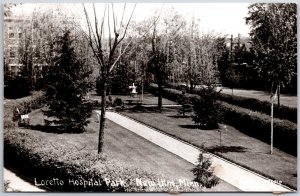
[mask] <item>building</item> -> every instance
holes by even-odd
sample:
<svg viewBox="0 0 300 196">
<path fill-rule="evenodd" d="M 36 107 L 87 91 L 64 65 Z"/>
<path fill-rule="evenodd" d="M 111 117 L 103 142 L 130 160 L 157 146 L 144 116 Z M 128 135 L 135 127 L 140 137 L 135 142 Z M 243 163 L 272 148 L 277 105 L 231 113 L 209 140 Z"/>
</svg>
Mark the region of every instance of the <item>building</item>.
<svg viewBox="0 0 300 196">
<path fill-rule="evenodd" d="M 53 12 L 40 12 L 25 16 L 4 17 L 3 36 L 4 44 L 3 48 L 4 52 L 5 82 L 14 78 L 20 73 L 20 71 L 24 65 L 31 66 L 33 77 L 37 77 L 35 73 L 40 73 L 44 66 L 48 66 L 51 59 L 55 54 L 55 46 L 54 41 L 65 28 L 72 30 L 72 32 L 76 33 L 73 26 L 74 24 L 74 19 L 61 16 L 54 16 Z"/>
<path fill-rule="evenodd" d="M 231 38 L 226 40 L 226 48 L 228 52 L 228 67 L 223 71 L 227 72 L 226 77 L 223 81 L 223 85 L 228 85 L 238 87 L 246 88 L 250 88 L 255 85 L 258 77 L 256 72 L 253 66 L 254 54 L 251 43 L 250 38 L 241 38 L 239 34 L 235 39 L 231 34 Z"/>
<path fill-rule="evenodd" d="M 3 35 L 4 44 L 3 46 L 4 62 L 5 70 L 7 75 L 5 76 L 11 77 L 16 76 L 19 72 L 20 68 L 23 66 L 20 62 L 19 53 L 19 46 L 24 35 L 23 33 L 24 25 L 24 24 L 29 21 L 20 18 L 16 18 L 11 17 L 7 18 L 4 18 Z"/>
</svg>

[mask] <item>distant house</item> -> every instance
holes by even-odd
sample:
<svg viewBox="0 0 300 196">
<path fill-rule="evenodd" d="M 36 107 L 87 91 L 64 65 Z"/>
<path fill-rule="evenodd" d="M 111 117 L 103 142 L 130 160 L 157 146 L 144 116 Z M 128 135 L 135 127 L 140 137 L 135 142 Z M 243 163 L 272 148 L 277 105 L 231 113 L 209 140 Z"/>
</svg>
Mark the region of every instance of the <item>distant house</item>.
<svg viewBox="0 0 300 196">
<path fill-rule="evenodd" d="M 231 37 L 231 38 L 227 40 L 226 47 L 229 52 L 229 59 L 228 70 L 231 70 L 231 76 L 233 76 L 227 79 L 230 80 L 234 80 L 232 81 L 226 81 L 229 83 L 233 84 L 233 86 L 245 88 L 252 87 L 250 86 L 255 85 L 255 80 L 257 80 L 257 74 L 253 67 L 254 54 L 250 40 L 250 38 L 240 38 L 239 36 L 235 38 Z"/>
</svg>

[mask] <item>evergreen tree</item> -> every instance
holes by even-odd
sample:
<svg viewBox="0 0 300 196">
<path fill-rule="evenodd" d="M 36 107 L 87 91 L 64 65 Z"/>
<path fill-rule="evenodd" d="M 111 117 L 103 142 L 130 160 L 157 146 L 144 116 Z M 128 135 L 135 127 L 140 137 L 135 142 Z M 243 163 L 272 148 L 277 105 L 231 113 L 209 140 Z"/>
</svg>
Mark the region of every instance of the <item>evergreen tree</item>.
<svg viewBox="0 0 300 196">
<path fill-rule="evenodd" d="M 205 158 L 202 152 L 200 152 L 198 159 L 198 161 L 196 167 L 191 170 L 194 175 L 195 176 L 194 181 L 199 183 L 202 186 L 208 188 L 210 188 L 217 185 L 219 183 L 219 179 L 215 176 L 213 174 L 213 168 L 211 167 L 212 163 L 210 159 L 209 158 Z"/>
<path fill-rule="evenodd" d="M 84 126 L 88 123 L 87 118 L 91 115 L 92 107 L 91 103 L 85 100 L 84 97 L 91 86 L 91 84 L 87 78 L 92 72 L 89 70 L 85 69 L 84 62 L 78 58 L 75 52 L 72 39 L 69 31 L 66 31 L 63 36 L 59 38 L 58 45 L 58 54 L 54 62 L 54 66 L 50 68 L 46 76 L 47 82 L 46 93 L 49 109 L 43 113 L 48 117 L 54 117 L 53 123 L 59 125 L 65 131 L 77 132 L 84 130 Z"/>
<path fill-rule="evenodd" d="M 215 129 L 219 127 L 218 123 L 220 120 L 222 116 L 219 111 L 219 103 L 217 102 L 220 91 L 216 91 L 215 87 L 212 85 L 208 85 L 210 86 L 204 87 L 200 90 L 199 89 L 199 94 L 201 98 L 193 101 L 193 110 L 195 115 L 192 116 L 192 120 L 193 120 L 195 124 L 199 125 L 201 128 L 210 129 Z"/>
</svg>

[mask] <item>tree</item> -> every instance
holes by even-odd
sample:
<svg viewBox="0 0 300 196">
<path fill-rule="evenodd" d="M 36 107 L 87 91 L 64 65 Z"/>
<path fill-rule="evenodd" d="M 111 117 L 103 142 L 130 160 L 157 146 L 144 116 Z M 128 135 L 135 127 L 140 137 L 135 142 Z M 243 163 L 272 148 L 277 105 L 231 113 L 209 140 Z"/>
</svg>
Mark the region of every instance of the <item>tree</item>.
<svg viewBox="0 0 300 196">
<path fill-rule="evenodd" d="M 3 5 L 4 17 L 8 17 L 11 16 L 12 12 L 11 11 L 12 8 L 18 5 L 18 3 L 4 3 Z"/>
<path fill-rule="evenodd" d="M 111 8 L 109 5 L 105 5 L 105 7 L 101 21 L 99 22 L 96 11 L 95 4 L 93 4 L 93 25 L 86 8 L 83 3 L 84 12 L 87 24 L 88 30 L 86 37 L 97 61 L 99 68 L 100 75 L 102 83 L 101 94 L 101 110 L 99 132 L 98 153 L 102 153 L 104 133 L 106 106 L 107 87 L 111 73 L 115 67 L 120 58 L 126 51 L 131 42 L 128 42 L 121 52 L 121 49 L 117 55 L 118 47 L 122 42 L 127 34 L 127 30 L 129 25 L 136 6 L 135 4 L 127 23 L 124 24 L 124 16 L 126 9 L 126 4 L 124 4 L 121 20 L 120 19 L 119 25 L 114 10 L 114 6 L 115 5 L 111 4 Z M 106 19 L 107 21 L 108 38 L 106 41 L 104 38 L 104 23 Z"/>
<path fill-rule="evenodd" d="M 183 27 L 185 25 L 185 21 L 183 20 L 182 16 L 177 13 L 172 9 L 164 12 L 170 15 L 164 16 L 164 24 L 160 24 L 161 13 L 162 9 L 156 16 L 151 19 L 151 23 L 153 27 L 153 31 L 152 31 L 150 36 L 151 44 L 151 50 L 148 56 L 148 72 L 151 72 L 153 74 L 158 85 L 158 108 L 162 108 L 162 94 L 163 86 L 169 78 L 168 77 L 174 68 L 173 62 L 176 61 L 175 49 L 176 47 L 176 40 L 179 39 L 180 31 Z M 174 71 L 172 74 L 174 75 Z"/>
<path fill-rule="evenodd" d="M 220 93 L 220 91 L 216 91 L 214 85 L 210 85 L 208 86 L 203 88 L 199 90 L 200 99 L 194 100 L 193 104 L 193 108 L 195 115 L 192 116 L 192 120 L 193 120 L 195 124 L 199 125 L 201 128 L 210 129 L 215 129 L 219 127 L 218 123 L 221 119 L 221 115 L 219 111 L 219 106 L 218 97 Z"/>
<path fill-rule="evenodd" d="M 62 127 L 64 131 L 79 132 L 83 131 L 85 126 L 88 122 L 87 118 L 91 115 L 93 105 L 84 99 L 84 97 L 90 88 L 91 84 L 85 79 L 91 74 L 91 70 L 86 70 L 83 65 L 85 62 L 78 58 L 75 52 L 74 45 L 74 41 L 72 38 L 70 31 L 66 31 L 59 39 L 57 43 L 58 47 L 57 56 L 54 60 L 54 66 L 50 68 L 46 76 L 47 84 L 46 93 L 47 105 L 50 107 L 44 112 L 47 117 L 54 117 L 53 123 Z"/>
<path fill-rule="evenodd" d="M 190 103 L 188 97 L 184 94 L 186 93 L 185 90 L 182 90 L 182 94 L 179 100 L 180 101 L 178 101 L 181 106 L 179 109 L 178 113 L 185 117 L 185 113 L 188 112 L 190 112 L 192 108 L 191 109 Z"/>
<path fill-rule="evenodd" d="M 167 57 L 165 53 L 163 51 L 159 50 L 155 50 L 150 53 L 150 59 L 148 63 L 148 70 L 152 73 L 154 74 L 156 81 L 158 85 L 158 108 L 162 108 L 162 95 L 163 85 L 166 78 L 168 74 L 166 69 Z"/>
<path fill-rule="evenodd" d="M 256 55 L 255 63 L 258 71 L 263 78 L 268 81 L 269 86 L 271 86 L 271 92 L 273 92 L 273 86 L 277 87 L 278 97 L 278 110 L 280 107 L 280 89 L 284 87 L 291 82 L 292 77 L 296 74 L 297 56 L 297 4 L 293 3 L 256 3 L 249 6 L 248 11 L 249 15 L 246 19 L 246 23 L 251 27 L 250 35 L 252 40 L 252 44 Z"/>
<path fill-rule="evenodd" d="M 199 183 L 202 186 L 208 188 L 210 188 L 217 185 L 219 183 L 219 179 L 215 176 L 213 174 L 213 168 L 211 167 L 212 163 L 210 159 L 205 157 L 204 156 L 202 152 L 200 152 L 197 162 L 196 167 L 192 169 L 192 172 L 194 175 L 195 176 L 194 181 Z"/>
<path fill-rule="evenodd" d="M 11 77 L 12 82 L 7 84 L 13 87 L 25 86 L 21 88 L 24 93 L 29 94 L 29 91 L 36 90 L 41 90 L 44 84 L 43 77 L 43 71 L 41 71 L 51 64 L 56 52 L 54 46 L 57 39 L 65 29 L 74 29 L 79 23 L 75 21 L 73 17 L 68 13 L 65 13 L 63 8 L 56 5 L 40 5 L 36 4 L 31 14 L 27 15 L 18 13 L 12 13 L 18 19 L 15 28 L 18 28 L 18 34 L 17 39 L 13 48 L 17 64 L 22 64 L 19 74 L 15 80 Z M 85 49 L 83 43 L 80 43 L 81 46 L 76 48 Z M 80 54 L 87 56 L 85 52 L 89 50 L 83 50 Z M 78 39 L 79 35 L 75 38 Z M 21 83 L 18 81 L 24 81 Z M 24 92 L 26 88 L 27 92 Z"/>
</svg>

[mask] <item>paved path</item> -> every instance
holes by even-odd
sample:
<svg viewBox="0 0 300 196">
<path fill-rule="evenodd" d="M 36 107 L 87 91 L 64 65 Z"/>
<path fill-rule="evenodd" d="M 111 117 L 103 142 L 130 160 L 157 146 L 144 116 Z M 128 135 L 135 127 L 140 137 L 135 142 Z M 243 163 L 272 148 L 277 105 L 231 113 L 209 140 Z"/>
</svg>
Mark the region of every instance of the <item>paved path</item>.
<svg viewBox="0 0 300 196">
<path fill-rule="evenodd" d="M 276 183 L 262 176 L 221 158 L 211 154 L 206 153 L 205 156 L 211 157 L 212 163 L 215 170 L 215 175 L 221 179 L 243 191 L 252 192 L 290 192 L 294 190 L 288 188 L 282 185 Z M 114 112 L 106 111 L 106 118 L 133 132 L 165 149 L 194 164 L 196 163 L 199 154 L 199 150 L 198 148 L 183 142 L 176 139 L 142 124 L 129 118 Z M 101 111 L 96 111 L 99 113 Z"/>
<path fill-rule="evenodd" d="M 5 168 L 3 170 L 3 176 L 4 182 L 8 181 L 9 183 L 8 188 L 9 186 L 8 190 L 5 191 L 7 192 L 41 192 L 45 192 L 45 190 L 40 189 L 33 185 L 23 180 L 14 173 L 9 170 Z"/>
<path fill-rule="evenodd" d="M 169 104 L 171 105 L 164 104 L 164 105 L 161 106 L 164 107 L 172 107 L 170 108 L 177 107 L 181 107 L 181 105 L 176 104 L 178 105 L 172 104 L 173 105 Z M 143 104 L 142 107 L 156 107 L 159 105 L 155 104 Z"/>
</svg>

